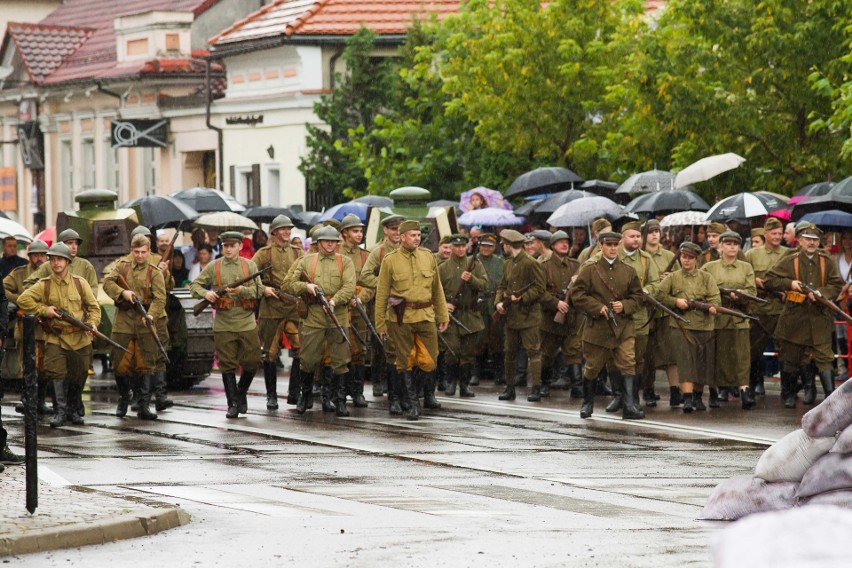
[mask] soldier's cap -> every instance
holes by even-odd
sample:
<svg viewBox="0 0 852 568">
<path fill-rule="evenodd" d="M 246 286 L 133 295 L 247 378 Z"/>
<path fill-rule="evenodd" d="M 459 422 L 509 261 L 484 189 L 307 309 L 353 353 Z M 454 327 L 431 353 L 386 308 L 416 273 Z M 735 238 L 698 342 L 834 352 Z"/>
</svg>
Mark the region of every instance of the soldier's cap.
<svg viewBox="0 0 852 568">
<path fill-rule="evenodd" d="M 323 222 L 323 226 L 330 226 L 334 228 L 335 230 L 339 230 L 341 225 L 340 221 L 339 221 L 335 219 L 328 219 Z"/>
<path fill-rule="evenodd" d="M 151 232 L 149 228 L 143 225 L 139 225 L 133 229 L 130 234 L 131 240 L 134 236 L 138 235 L 151 236 Z"/>
<path fill-rule="evenodd" d="M 524 242 L 525 238 L 521 233 L 515 230 L 511 229 L 503 229 L 499 235 L 502 241 L 509 244 L 518 244 Z"/>
<path fill-rule="evenodd" d="M 358 216 L 353 214 L 347 214 L 341 222 L 340 227 L 340 231 L 352 228 L 365 227 Z"/>
<path fill-rule="evenodd" d="M 722 234 L 727 230 L 726 226 L 722 223 L 710 223 L 707 227 L 706 233 Z"/>
<path fill-rule="evenodd" d="M 316 231 L 323 227 L 323 225 L 322 224 L 319 224 L 312 226 L 309 231 L 308 234 L 309 237 L 313 238 Z"/>
<path fill-rule="evenodd" d="M 720 242 L 730 241 L 734 241 L 741 245 L 742 241 L 742 238 L 740 234 L 734 231 L 729 230 L 724 232 L 720 235 Z"/>
<path fill-rule="evenodd" d="M 446 235 L 440 239 L 440 244 L 450 244 L 452 239 L 455 236 L 451 234 L 452 235 Z"/>
<path fill-rule="evenodd" d="M 36 239 L 28 246 L 27 254 L 46 253 L 48 252 L 48 246 L 44 241 Z"/>
<path fill-rule="evenodd" d="M 415 230 L 419 231 L 421 228 L 419 222 L 412 220 L 406 220 L 399 224 L 399 230 L 400 234 L 404 234 L 406 232 Z"/>
<path fill-rule="evenodd" d="M 543 229 L 539 229 L 527 234 L 528 237 L 532 237 L 533 239 L 541 241 L 546 243 L 550 243 L 551 239 L 551 232 Z"/>
<path fill-rule="evenodd" d="M 752 228 L 750 232 L 751 237 L 764 236 L 765 234 L 765 228 L 761 228 L 759 227 L 757 228 Z"/>
<path fill-rule="evenodd" d="M 608 231 L 599 233 L 598 238 L 598 242 L 603 243 L 607 241 L 613 241 L 620 242 L 622 237 L 621 233 L 616 232 L 612 231 Z"/>
<path fill-rule="evenodd" d="M 80 243 L 82 243 L 82 239 L 77 231 L 69 228 L 62 231 L 57 237 L 57 241 L 64 243 L 70 240 L 76 240 Z"/>
<path fill-rule="evenodd" d="M 405 220 L 403 216 L 395 214 L 387 217 L 382 220 L 381 223 L 383 227 L 388 227 L 392 225 L 399 225 Z"/>
<path fill-rule="evenodd" d="M 560 240 L 566 240 L 571 241 L 571 237 L 563 230 L 559 230 L 550 235 L 550 245 L 554 244 Z"/>
<path fill-rule="evenodd" d="M 63 242 L 54 243 L 48 250 L 47 253 L 48 256 L 55 256 L 59 257 L 64 258 L 70 261 L 72 260 L 71 251 L 69 247 Z"/>
<path fill-rule="evenodd" d="M 603 229 L 612 225 L 611 221 L 605 218 L 599 218 L 594 220 L 591 227 L 593 232 L 596 234 L 600 233 Z"/>
<path fill-rule="evenodd" d="M 275 217 L 272 221 L 269 228 L 270 233 L 274 233 L 274 231 L 280 228 L 290 228 L 295 227 L 291 220 L 288 216 L 282 214 Z"/>
<path fill-rule="evenodd" d="M 686 241 L 680 245 L 679 250 L 682 253 L 686 253 L 693 256 L 697 257 L 703 252 L 700 246 L 694 243 Z"/>
<path fill-rule="evenodd" d="M 451 244 L 456 245 L 466 245 L 469 241 L 468 235 L 460 234 L 455 234 L 451 236 Z"/>
<path fill-rule="evenodd" d="M 795 231 L 797 238 L 809 238 L 820 239 L 822 232 L 815 224 L 807 222 L 797 224 Z"/>
<path fill-rule="evenodd" d="M 641 233 L 642 227 L 642 221 L 631 221 L 622 225 L 621 231 L 624 232 L 629 230 L 640 231 Z"/>
<path fill-rule="evenodd" d="M 656 230 L 661 230 L 661 225 L 659 221 L 655 219 L 649 219 L 644 225 L 645 230 L 649 233 Z"/>
<path fill-rule="evenodd" d="M 241 232 L 237 231 L 226 231 L 220 234 L 220 238 L 223 243 L 230 241 L 236 241 L 241 243 L 244 237 Z"/>
<path fill-rule="evenodd" d="M 491 233 L 485 233 L 479 236 L 479 242 L 480 246 L 496 246 L 498 240 L 497 236 Z"/>
<path fill-rule="evenodd" d="M 776 229 L 783 228 L 783 224 L 778 218 L 772 217 L 768 217 L 765 222 L 763 227 L 765 231 Z"/>
<path fill-rule="evenodd" d="M 339 241 L 339 234 L 337 230 L 332 226 L 326 226 L 320 228 L 314 233 L 313 238 L 316 241 L 326 240 L 327 241 Z"/>
</svg>

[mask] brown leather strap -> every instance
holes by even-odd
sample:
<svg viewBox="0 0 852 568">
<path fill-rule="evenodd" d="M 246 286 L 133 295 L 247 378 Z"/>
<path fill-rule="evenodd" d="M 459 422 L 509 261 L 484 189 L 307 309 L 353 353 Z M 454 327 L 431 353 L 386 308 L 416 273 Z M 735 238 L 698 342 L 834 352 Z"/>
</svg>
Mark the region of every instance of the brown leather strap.
<svg viewBox="0 0 852 568">
<path fill-rule="evenodd" d="M 425 302 L 410 302 L 406 301 L 405 304 L 406 309 L 425 309 L 433 306 L 433 303 L 431 301 Z"/>
</svg>

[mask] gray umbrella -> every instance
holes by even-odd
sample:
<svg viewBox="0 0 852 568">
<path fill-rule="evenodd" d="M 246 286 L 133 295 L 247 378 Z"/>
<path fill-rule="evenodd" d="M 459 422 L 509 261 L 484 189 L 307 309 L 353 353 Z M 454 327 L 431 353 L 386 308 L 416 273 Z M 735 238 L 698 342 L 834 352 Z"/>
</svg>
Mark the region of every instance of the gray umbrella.
<svg viewBox="0 0 852 568">
<path fill-rule="evenodd" d="M 504 195 L 505 198 L 516 196 L 550 193 L 561 190 L 570 189 L 576 184 L 582 183 L 584 180 L 574 172 L 566 168 L 556 167 L 542 167 L 523 174 L 514 180 Z"/>
<path fill-rule="evenodd" d="M 195 187 L 174 192 L 168 195 L 189 205 L 196 211 L 200 213 L 209 212 L 224 211 L 243 212 L 247 208 L 232 196 L 216 189 L 200 187 Z"/>
<path fill-rule="evenodd" d="M 355 202 L 364 203 L 372 207 L 391 207 L 394 205 L 394 201 L 390 197 L 375 195 L 365 195 L 352 200 Z"/>
<path fill-rule="evenodd" d="M 528 201 L 514 210 L 515 214 L 521 216 L 529 216 L 532 214 L 537 212 L 536 208 L 545 200 L 543 199 L 533 199 Z"/>
<path fill-rule="evenodd" d="M 586 197 L 595 197 L 596 194 L 585 191 L 573 189 L 557 193 L 543 200 L 534 210 L 537 213 L 554 213 L 560 206 L 578 199 Z"/>
<path fill-rule="evenodd" d="M 590 225 L 597 217 L 605 217 L 611 220 L 619 219 L 625 215 L 624 207 L 607 198 L 598 196 L 577 199 L 559 207 L 547 220 L 548 224 L 558 227 L 574 227 Z"/>
<path fill-rule="evenodd" d="M 674 188 L 675 174 L 667 171 L 655 170 L 637 173 L 632 175 L 623 183 L 619 187 L 615 192 L 619 194 L 628 193 L 643 193 L 655 191 L 670 190 Z"/>
<path fill-rule="evenodd" d="M 710 209 L 710 205 L 699 196 L 691 191 L 679 190 L 672 191 L 657 191 L 641 195 L 632 200 L 625 208 L 629 211 L 635 213 L 645 213 L 672 212 L 689 210 L 700 211 L 706 211 Z"/>
</svg>

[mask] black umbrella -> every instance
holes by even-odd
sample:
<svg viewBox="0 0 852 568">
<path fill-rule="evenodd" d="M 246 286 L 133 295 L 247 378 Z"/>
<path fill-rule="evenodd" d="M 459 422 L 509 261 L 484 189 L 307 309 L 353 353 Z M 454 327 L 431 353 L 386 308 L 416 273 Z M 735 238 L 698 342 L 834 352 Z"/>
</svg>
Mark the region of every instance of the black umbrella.
<svg viewBox="0 0 852 568">
<path fill-rule="evenodd" d="M 291 220 L 300 228 L 309 229 L 318 223 L 322 213 L 311 211 L 303 211 L 295 214 Z"/>
<path fill-rule="evenodd" d="M 836 185 L 832 182 L 826 181 L 806 185 L 796 192 L 795 196 L 821 196 L 827 194 Z"/>
<path fill-rule="evenodd" d="M 545 213 L 549 214 L 555 212 L 558 207 L 562 205 L 583 197 L 594 197 L 596 194 L 586 191 L 574 189 L 557 193 L 545 199 L 535 207 L 534 212 L 539 213 Z"/>
<path fill-rule="evenodd" d="M 795 204 L 792 211 L 792 219 L 797 220 L 807 213 L 822 211 L 831 209 L 835 209 L 847 212 L 852 212 L 852 176 L 842 180 L 836 184 L 824 195 L 813 197 Z"/>
<path fill-rule="evenodd" d="M 617 194 L 630 193 L 643 193 L 655 191 L 671 190 L 674 189 L 674 181 L 676 176 L 674 173 L 654 169 L 649 171 L 637 173 L 632 175 L 620 185 L 616 191 Z"/>
<path fill-rule="evenodd" d="M 364 203 L 372 207 L 391 207 L 394 205 L 394 201 L 390 197 L 375 195 L 366 195 L 352 200 L 359 203 Z"/>
<path fill-rule="evenodd" d="M 125 208 L 132 208 L 137 210 L 141 217 L 141 224 L 153 229 L 169 227 L 176 227 L 183 222 L 188 223 L 199 216 L 198 212 L 188 204 L 174 197 L 158 195 L 151 195 L 142 197 L 129 201 L 120 207 Z"/>
<path fill-rule="evenodd" d="M 514 209 L 514 213 L 519 216 L 523 216 L 526 217 L 536 213 L 537 206 L 541 204 L 545 199 L 531 199 L 522 205 Z"/>
<path fill-rule="evenodd" d="M 223 211 L 243 212 L 246 208 L 243 204 L 239 203 L 234 197 L 216 189 L 200 187 L 194 187 L 169 194 L 170 196 L 180 200 L 189 205 L 199 213 Z"/>
<path fill-rule="evenodd" d="M 246 209 L 242 215 L 258 223 L 271 223 L 274 218 L 280 215 L 284 215 L 293 220 L 296 214 L 296 213 L 285 207 L 267 206 L 256 206 Z"/>
<path fill-rule="evenodd" d="M 637 197 L 627 204 L 626 209 L 631 212 L 636 213 L 650 213 L 654 214 L 662 212 L 673 212 L 689 210 L 700 211 L 708 211 L 711 207 L 701 197 L 691 191 L 677 190 L 671 191 L 657 191 L 641 195 Z"/>
<path fill-rule="evenodd" d="M 726 198 L 713 205 L 707 214 L 707 221 L 722 220 L 720 221 L 742 220 L 765 216 L 769 213 L 785 209 L 786 205 L 783 201 L 773 196 L 762 193 L 743 192 Z"/>
<path fill-rule="evenodd" d="M 570 189 L 576 184 L 582 183 L 584 180 L 574 172 L 566 168 L 556 167 L 542 167 L 523 174 L 514 180 L 504 195 L 505 198 L 541 193 L 552 193 L 556 191 Z"/>
</svg>

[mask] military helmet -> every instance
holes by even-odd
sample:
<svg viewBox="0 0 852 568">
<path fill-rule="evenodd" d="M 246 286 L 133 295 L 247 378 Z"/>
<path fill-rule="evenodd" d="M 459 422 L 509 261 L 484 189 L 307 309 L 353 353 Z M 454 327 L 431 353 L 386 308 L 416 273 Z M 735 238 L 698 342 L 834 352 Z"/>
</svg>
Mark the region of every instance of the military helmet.
<svg viewBox="0 0 852 568">
<path fill-rule="evenodd" d="M 57 238 L 57 242 L 65 243 L 67 241 L 72 240 L 76 240 L 80 243 L 82 243 L 82 239 L 77 231 L 69 228 L 64 230 L 59 234 Z"/>
<path fill-rule="evenodd" d="M 340 231 L 356 227 L 365 227 L 358 216 L 353 214 L 347 214 L 343 219 L 340 226 Z"/>
<path fill-rule="evenodd" d="M 555 243 L 560 240 L 566 240 L 571 241 L 571 237 L 564 231 L 558 230 L 551 235 L 550 240 L 551 245 Z"/>
<path fill-rule="evenodd" d="M 271 222 L 269 230 L 270 234 L 276 230 L 280 228 L 290 228 L 294 227 L 294 225 L 289 217 L 283 214 L 275 217 Z"/>
<path fill-rule="evenodd" d="M 316 241 L 324 240 L 331 241 L 339 241 L 339 233 L 334 227 L 330 226 L 320 227 L 314 234 L 312 238 Z"/>
<path fill-rule="evenodd" d="M 149 228 L 143 225 L 139 225 L 133 229 L 130 234 L 131 239 L 137 235 L 151 236 L 152 234 Z"/>
<path fill-rule="evenodd" d="M 40 240 L 35 240 L 28 246 L 27 254 L 44 253 L 48 253 L 48 246 L 44 241 Z"/>
<path fill-rule="evenodd" d="M 63 242 L 54 243 L 48 250 L 47 253 L 48 257 L 54 256 L 61 257 L 66 259 L 70 261 L 72 260 L 71 251 L 69 247 Z"/>
</svg>

